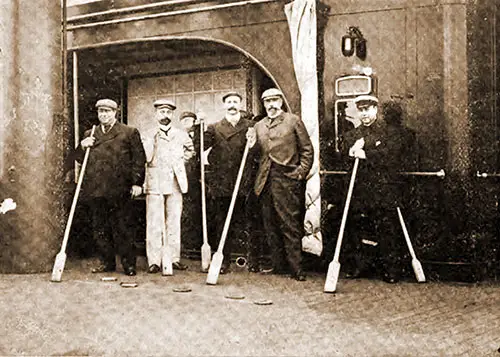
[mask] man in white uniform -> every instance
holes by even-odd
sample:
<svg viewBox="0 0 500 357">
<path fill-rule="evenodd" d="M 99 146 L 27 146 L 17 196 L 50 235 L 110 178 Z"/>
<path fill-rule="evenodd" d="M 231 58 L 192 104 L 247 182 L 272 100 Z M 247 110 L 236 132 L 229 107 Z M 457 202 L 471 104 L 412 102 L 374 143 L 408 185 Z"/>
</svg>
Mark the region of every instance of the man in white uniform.
<svg viewBox="0 0 500 357">
<path fill-rule="evenodd" d="M 172 126 L 173 113 L 176 107 L 172 100 L 160 99 L 154 102 L 158 124 L 158 129 L 152 138 L 145 138 L 145 146 L 147 158 L 145 187 L 146 199 L 146 218 L 147 222 L 146 243 L 146 250 L 149 267 L 148 273 L 158 273 L 160 269 L 163 244 L 168 244 L 174 269 L 184 270 L 188 267 L 180 262 L 181 248 L 181 221 L 183 202 L 183 194 L 187 192 L 188 186 L 185 163 L 195 155 L 193 143 L 189 135 L 183 130 Z M 165 227 L 166 237 L 162 237 L 163 227 Z"/>
</svg>

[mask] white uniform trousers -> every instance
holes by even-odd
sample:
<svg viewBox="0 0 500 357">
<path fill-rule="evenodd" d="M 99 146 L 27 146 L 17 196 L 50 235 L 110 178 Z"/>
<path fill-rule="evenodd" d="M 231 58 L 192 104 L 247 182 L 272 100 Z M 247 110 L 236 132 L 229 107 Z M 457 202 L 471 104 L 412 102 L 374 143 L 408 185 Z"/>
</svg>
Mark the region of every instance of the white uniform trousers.
<svg viewBox="0 0 500 357">
<path fill-rule="evenodd" d="M 161 194 L 148 194 L 146 197 L 146 222 L 147 226 L 146 237 L 146 249 L 148 264 L 150 266 L 154 264 L 161 266 L 161 262 L 163 241 L 162 226 L 165 225 L 166 237 L 166 244 L 168 244 L 171 255 L 172 263 L 179 262 L 181 254 L 181 218 L 183 206 L 183 197 L 178 185 L 175 185 L 174 193 L 165 195 Z"/>
</svg>

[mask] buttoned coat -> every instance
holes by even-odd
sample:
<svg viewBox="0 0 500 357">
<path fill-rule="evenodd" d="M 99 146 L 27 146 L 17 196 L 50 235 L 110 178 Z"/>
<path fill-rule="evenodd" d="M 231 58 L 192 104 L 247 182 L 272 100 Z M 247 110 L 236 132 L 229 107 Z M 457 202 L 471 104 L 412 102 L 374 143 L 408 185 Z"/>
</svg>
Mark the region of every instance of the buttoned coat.
<svg viewBox="0 0 500 357">
<path fill-rule="evenodd" d="M 166 134 L 163 130 L 158 130 L 153 139 L 153 146 L 151 156 L 146 166 L 145 194 L 170 194 L 173 192 L 176 181 L 182 193 L 188 192 L 188 184 L 185 163 L 195 155 L 193 143 L 189 135 L 185 131 L 172 126 Z"/>
<path fill-rule="evenodd" d="M 208 126 L 204 138 L 204 145 L 205 149 L 212 148 L 208 157 L 209 167 L 208 165 L 207 184 L 211 196 L 220 197 L 231 197 L 234 188 L 246 143 L 246 134 L 249 128 L 254 126 L 255 123 L 242 114 L 242 116 L 236 125 L 234 126 L 225 118 L 218 122 Z M 255 163 L 252 154 L 248 156 L 239 190 L 239 195 L 247 195 L 251 189 L 251 185 Z"/>
<path fill-rule="evenodd" d="M 351 204 L 353 209 L 370 207 L 379 208 L 383 207 L 394 208 L 400 205 L 402 196 L 406 183 L 404 178 L 400 173 L 406 170 L 415 170 L 416 162 L 416 141 L 414 132 L 402 125 L 388 124 L 382 119 L 378 119 L 370 126 L 361 126 L 347 133 L 342 144 L 342 150 L 346 168 L 352 168 L 353 158 L 348 155 L 349 148 L 360 138 L 364 138 L 365 144 L 363 149 L 366 154 L 366 159 L 360 160 L 358 171 Z"/>
<path fill-rule="evenodd" d="M 101 126 L 97 126 L 94 133 L 95 143 L 90 149 L 89 157 L 82 186 L 82 196 L 91 198 L 98 197 L 117 197 L 128 195 L 130 190 L 133 185 L 137 185 L 141 186 L 144 181 L 145 170 L 144 166 L 146 161 L 144 150 L 138 130 L 121 123 L 117 121 L 108 132 L 103 133 Z M 88 130 L 84 133 L 84 137 L 89 137 L 92 131 Z M 82 158 L 84 151 L 79 150 Z"/>
<path fill-rule="evenodd" d="M 267 180 L 271 166 L 273 162 L 281 166 L 287 177 L 298 180 L 305 180 L 313 164 L 313 156 L 314 150 L 310 138 L 303 122 L 299 117 L 290 113 L 284 112 L 272 120 L 268 117 L 264 118 L 255 125 L 258 147 L 260 147 L 260 163 L 255 182 L 254 190 L 257 196 L 261 193 Z"/>
</svg>

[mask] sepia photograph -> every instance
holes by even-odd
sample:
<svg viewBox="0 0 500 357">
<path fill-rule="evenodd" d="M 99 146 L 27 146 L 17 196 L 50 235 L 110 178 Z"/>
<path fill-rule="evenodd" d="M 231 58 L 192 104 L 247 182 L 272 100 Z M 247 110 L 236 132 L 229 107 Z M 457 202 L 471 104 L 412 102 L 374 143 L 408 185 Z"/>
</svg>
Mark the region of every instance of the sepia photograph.
<svg viewBox="0 0 500 357">
<path fill-rule="evenodd" d="M 500 356 L 500 1 L 491 0 L 0 0 L 0 317 L 0 356 L 358 357 Z"/>
</svg>

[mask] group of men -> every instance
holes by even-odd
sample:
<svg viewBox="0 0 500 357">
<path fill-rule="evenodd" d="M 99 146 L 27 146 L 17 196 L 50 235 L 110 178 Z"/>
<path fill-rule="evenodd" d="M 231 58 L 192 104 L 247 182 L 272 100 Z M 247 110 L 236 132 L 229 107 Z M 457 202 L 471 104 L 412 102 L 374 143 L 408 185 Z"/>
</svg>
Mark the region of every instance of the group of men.
<svg viewBox="0 0 500 357">
<path fill-rule="evenodd" d="M 176 104 L 163 98 L 154 102 L 157 129 L 153 136 L 142 138 L 138 130 L 117 121 L 117 103 L 109 99 L 101 99 L 96 103 L 99 124 L 93 131 L 87 130 L 81 143 L 80 157 L 90 147 L 90 153 L 81 194 L 87 199 L 91 211 L 93 233 L 101 263 L 93 272 L 107 272 L 116 270 L 115 253 L 120 255 L 125 275 L 136 275 L 134 219 L 130 217 L 132 200 L 142 194 L 146 194 L 146 249 L 149 274 L 161 271 L 162 250 L 168 249 L 174 269 L 183 270 L 188 268 L 180 261 L 181 245 L 181 220 L 183 208 L 183 196 L 190 188 L 187 170 L 196 170 L 192 163 L 196 156 L 202 161 L 199 149 L 194 149 L 200 133 L 193 130 L 195 122 L 205 120 L 190 112 L 183 113 L 180 118 L 185 130 L 172 125 Z M 210 200 L 208 205 L 212 248 L 216 248 L 222 232 L 245 147 L 250 151 L 248 162 L 238 193 L 234 213 L 235 221 L 250 222 L 245 205 L 252 193 L 260 203 L 265 232 L 271 249 L 272 267 L 267 272 L 288 273 L 300 282 L 306 279 L 301 264 L 301 245 L 305 207 L 305 182 L 313 160 L 313 148 L 306 129 L 299 117 L 284 111 L 284 97 L 280 90 L 272 88 L 263 92 L 262 97 L 267 116 L 257 123 L 241 109 L 242 97 L 238 92 L 229 92 L 223 96 L 225 117 L 208 126 L 204 132 L 204 148 L 211 148 L 209 158 L 211 175 L 207 183 Z M 224 259 L 220 273 L 228 273 L 230 266 L 230 246 L 225 244 Z M 255 259 L 251 265 L 251 271 L 259 272 L 264 269 Z M 258 165 L 257 173 L 251 171 Z M 195 186 L 197 180 L 190 180 Z"/>
<path fill-rule="evenodd" d="M 132 199 L 146 194 L 146 249 L 149 273 L 161 272 L 162 250 L 169 249 L 174 269 L 183 270 L 188 268 L 181 261 L 181 221 L 183 209 L 183 195 L 192 190 L 198 197 L 200 163 L 204 161 L 200 150 L 202 129 L 204 147 L 209 149 L 210 176 L 207 181 L 210 245 L 215 251 L 221 237 L 245 149 L 249 152 L 234 208 L 233 222 L 238 222 L 238 231 L 230 224 L 228 237 L 237 236 L 239 232 L 251 230 L 250 225 L 255 217 L 249 214 L 248 205 L 250 195 L 259 204 L 265 239 L 270 249 L 271 266 L 262 266 L 254 249 L 260 249 L 260 243 L 249 242 L 249 271 L 292 275 L 298 282 L 306 279 L 302 264 L 301 244 L 304 233 L 305 195 L 306 180 L 313 163 L 313 146 L 305 126 L 299 117 L 284 110 L 284 98 L 280 89 L 272 88 L 263 92 L 261 97 L 267 115 L 257 122 L 241 108 L 242 96 L 236 92 L 229 92 L 222 97 L 225 113 L 223 118 L 203 128 L 204 117 L 190 112 L 181 113 L 180 119 L 183 129 L 172 125 L 176 104 L 168 99 L 154 101 L 157 129 L 153 135 L 142 139 L 138 130 L 116 121 L 117 103 L 108 99 L 99 100 L 96 105 L 100 123 L 92 135 L 89 129 L 81 143 L 82 150 L 92 148 L 82 191 L 89 200 L 93 221 L 94 236 L 102 263 L 93 272 L 115 271 L 115 252 L 120 255 L 125 275 L 136 275 L 133 220 L 130 216 Z M 399 172 L 411 156 L 415 140 L 412 132 L 402 125 L 402 112 L 392 105 L 384 105 L 384 120 L 378 119 L 378 98 L 363 94 L 355 99 L 361 125 L 346 132 L 342 138 L 343 160 L 351 166 L 355 157 L 361 160 L 346 231 L 346 261 L 351 263 L 351 271 L 347 276 L 358 277 L 365 273 L 374 259 L 365 256 L 366 246 L 376 247 L 375 262 L 382 268 L 384 280 L 396 283 L 400 270 L 400 228 L 395 214 L 403 193 Z M 224 244 L 224 260 L 219 273 L 225 274 L 230 270 L 231 244 Z M 196 231 L 202 225 L 201 219 L 193 224 Z M 250 235 L 249 240 L 261 238 Z"/>
</svg>

